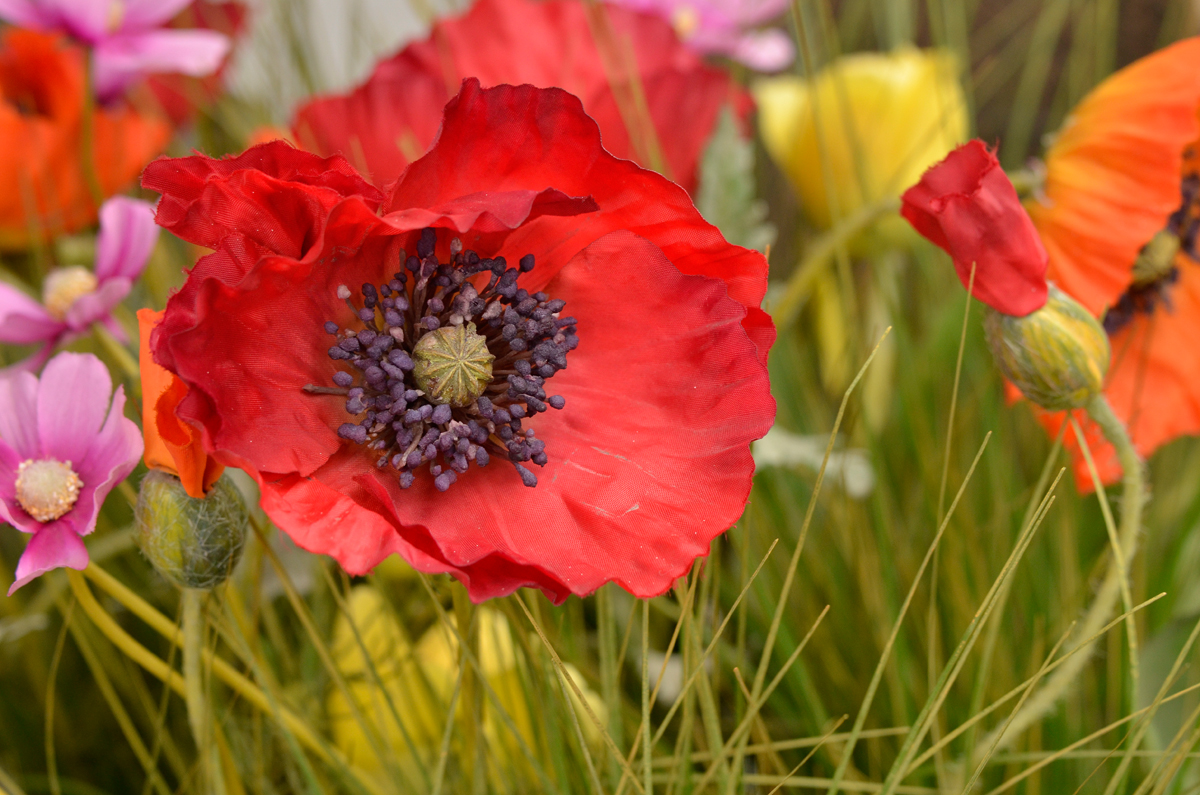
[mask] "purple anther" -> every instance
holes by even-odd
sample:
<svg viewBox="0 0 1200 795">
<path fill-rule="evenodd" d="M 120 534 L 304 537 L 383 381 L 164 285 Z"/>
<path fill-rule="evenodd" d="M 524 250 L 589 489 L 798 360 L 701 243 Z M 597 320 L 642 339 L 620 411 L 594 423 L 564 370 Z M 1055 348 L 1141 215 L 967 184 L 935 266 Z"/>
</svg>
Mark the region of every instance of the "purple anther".
<svg viewBox="0 0 1200 795">
<path fill-rule="evenodd" d="M 514 466 L 519 474 L 524 485 L 531 488 L 537 486 L 537 477 L 529 470 L 520 464 L 514 462 Z"/>
</svg>

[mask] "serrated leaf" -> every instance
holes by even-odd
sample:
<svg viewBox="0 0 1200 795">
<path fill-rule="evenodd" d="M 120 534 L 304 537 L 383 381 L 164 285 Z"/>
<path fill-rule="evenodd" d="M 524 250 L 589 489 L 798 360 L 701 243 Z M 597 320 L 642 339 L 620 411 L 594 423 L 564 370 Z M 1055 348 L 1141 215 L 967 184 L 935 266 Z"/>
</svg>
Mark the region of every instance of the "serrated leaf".
<svg viewBox="0 0 1200 795">
<path fill-rule="evenodd" d="M 704 218 L 717 227 L 729 242 L 749 248 L 762 251 L 776 239 L 777 229 L 767 221 L 767 203 L 757 197 L 754 171 L 755 159 L 753 142 L 742 138 L 732 109 L 727 105 L 722 111 L 701 159 L 696 206 Z"/>
</svg>

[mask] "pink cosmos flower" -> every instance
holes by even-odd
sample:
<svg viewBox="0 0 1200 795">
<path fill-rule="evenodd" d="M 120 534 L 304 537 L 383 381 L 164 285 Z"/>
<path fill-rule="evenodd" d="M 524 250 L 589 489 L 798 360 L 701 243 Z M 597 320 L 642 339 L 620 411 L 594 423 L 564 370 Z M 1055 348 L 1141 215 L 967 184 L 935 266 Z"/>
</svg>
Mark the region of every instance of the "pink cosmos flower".
<svg viewBox="0 0 1200 795">
<path fill-rule="evenodd" d="M 123 415 L 125 397 L 122 386 L 113 394 L 111 378 L 105 366 L 93 355 L 64 352 L 51 359 L 40 378 L 26 371 L 0 379 L 0 520 L 33 535 L 18 563 L 15 580 L 8 594 L 49 570 L 65 566 L 81 570 L 88 564 L 88 553 L 80 537 L 93 532 L 105 496 L 133 470 L 142 456 L 143 444 L 137 425 Z"/>
<path fill-rule="evenodd" d="M 27 369 L 35 368 L 48 357 L 57 344 L 87 331 L 93 323 L 103 323 L 118 339 L 125 341 L 127 335 L 109 313 L 127 295 L 146 264 L 157 240 L 159 229 L 154 220 L 154 209 L 149 203 L 124 197 L 113 197 L 102 205 L 94 271 L 78 266 L 59 268 L 48 273 L 43 285 L 43 302 L 39 302 L 12 286 L 0 282 L 0 342 L 23 345 L 44 343 L 43 350 L 22 365 Z"/>
<path fill-rule="evenodd" d="M 760 27 L 786 13 L 790 0 L 614 0 L 617 4 L 640 11 L 656 14 L 670 21 L 680 39 L 694 50 L 707 54 L 723 55 L 759 71 L 772 72 L 786 68 L 795 58 L 795 49 L 790 36 L 781 29 Z"/>
<path fill-rule="evenodd" d="M 103 102 L 117 97 L 131 84 L 144 75 L 162 73 L 181 73 L 197 77 L 208 75 L 216 70 L 230 49 L 229 38 L 212 30 L 163 29 L 165 25 L 193 0 L 0 0 L 0 18 L 16 25 L 37 30 L 66 32 L 93 49 L 93 78 L 96 95 Z"/>
</svg>

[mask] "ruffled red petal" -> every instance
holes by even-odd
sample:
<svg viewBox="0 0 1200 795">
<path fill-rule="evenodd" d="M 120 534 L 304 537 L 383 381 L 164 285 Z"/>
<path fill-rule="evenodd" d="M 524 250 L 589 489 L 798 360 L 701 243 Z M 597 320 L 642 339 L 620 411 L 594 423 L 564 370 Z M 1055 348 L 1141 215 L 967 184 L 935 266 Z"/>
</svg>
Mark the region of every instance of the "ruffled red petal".
<svg viewBox="0 0 1200 795">
<path fill-rule="evenodd" d="M 952 151 L 944 160 L 928 169 L 920 181 L 903 194 L 901 213 L 921 234 L 951 255 L 957 273 L 965 288 L 969 286 L 973 266 L 975 270 L 973 295 L 998 311 L 1011 316 L 1024 316 L 1046 304 L 1048 290 L 1046 279 L 1047 254 L 1011 183 L 993 153 L 977 138 Z"/>
<path fill-rule="evenodd" d="M 729 104 L 743 117 L 751 107 L 750 98 L 723 71 L 710 67 L 678 41 L 670 25 L 657 17 L 599 3 L 588 5 L 565 0 L 480 0 L 462 17 L 440 21 L 426 41 L 415 43 L 378 65 L 368 82 L 348 95 L 315 100 L 298 111 L 294 127 L 297 142 L 315 152 L 343 154 L 381 186 L 399 177 L 406 165 L 422 155 L 436 136 L 442 106 L 456 93 L 462 78 L 477 77 L 486 86 L 527 83 L 543 87 L 560 87 L 579 97 L 602 129 L 606 148 L 615 154 L 661 170 L 691 192 L 695 185 L 697 164 L 722 107 Z M 636 74 L 629 73 L 629 63 L 636 63 Z"/>
<path fill-rule="evenodd" d="M 216 159 L 200 155 L 182 158 L 160 158 L 146 167 L 142 177 L 142 187 L 163 194 L 157 209 L 157 222 L 180 237 L 208 248 L 217 248 L 223 238 L 231 234 L 258 235 L 268 247 L 285 254 L 297 248 L 297 241 L 285 239 L 290 228 L 305 226 L 289 218 L 287 213 L 298 212 L 315 217 L 313 203 L 320 202 L 326 210 L 342 198 L 357 196 L 373 210 L 380 204 L 383 195 L 339 156 L 323 158 L 298 150 L 286 142 L 277 140 L 254 146 L 238 156 Z M 310 186 L 323 191 L 297 191 L 293 186 Z M 253 223 L 254 213 L 264 213 L 267 217 Z M 287 202 L 280 208 L 273 202 Z"/>
<path fill-rule="evenodd" d="M 500 253 L 514 260 L 530 250 L 537 253 L 537 268 L 526 277 L 529 290 L 537 290 L 587 245 L 611 231 L 626 229 L 652 241 L 681 272 L 724 280 L 731 297 L 748 309 L 743 324 L 763 365 L 776 333 L 769 316 L 759 308 L 766 290 L 767 264 L 761 253 L 730 245 L 698 212 L 685 192 L 659 175 L 608 154 L 601 146 L 601 131 L 584 112 L 578 99 L 563 91 L 507 86 L 485 89 L 474 79 L 464 81 L 460 94 L 446 106 L 440 135 L 426 156 L 412 164 L 392 188 L 386 206 L 388 210 L 435 206 L 463 195 L 483 191 L 537 190 L 549 184 L 571 196 L 592 196 L 601 211 L 587 216 L 539 219 L 512 233 Z M 477 132 L 483 128 L 490 132 L 485 138 Z"/>
</svg>

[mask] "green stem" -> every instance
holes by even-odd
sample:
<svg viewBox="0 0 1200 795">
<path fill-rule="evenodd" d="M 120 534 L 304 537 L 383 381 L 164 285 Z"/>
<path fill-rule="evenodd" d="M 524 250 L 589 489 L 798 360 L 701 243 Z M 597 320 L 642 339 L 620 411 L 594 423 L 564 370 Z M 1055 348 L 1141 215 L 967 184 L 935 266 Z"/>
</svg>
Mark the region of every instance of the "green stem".
<svg viewBox="0 0 1200 795">
<path fill-rule="evenodd" d="M 652 773 L 652 750 L 650 716 L 649 671 L 648 667 L 649 651 L 649 599 L 643 599 L 642 641 L 642 678 L 641 699 L 644 763 L 643 771 L 644 777 L 644 791 L 649 795 L 653 792 Z"/>
<path fill-rule="evenodd" d="M 1101 429 L 1107 439 L 1115 448 L 1124 473 L 1121 522 L 1118 536 L 1119 554 L 1114 550 L 1103 582 L 1085 616 L 1080 620 L 1073 634 L 1077 644 L 1095 636 L 1110 619 L 1121 595 L 1122 585 L 1128 574 L 1128 568 L 1136 552 L 1136 544 L 1146 497 L 1144 465 L 1130 438 L 1123 422 L 1118 418 L 1105 398 L 1100 393 L 1085 407 L 1090 417 Z M 1091 646 L 1071 655 L 1025 704 L 1004 729 L 995 751 L 1007 747 L 1027 728 L 1046 713 L 1078 683 L 1080 673 L 1090 658 Z M 988 749 L 996 738 L 997 730 L 978 744 L 977 748 Z"/>
<path fill-rule="evenodd" d="M 101 323 L 95 323 L 92 327 L 94 335 L 101 346 L 126 376 L 131 389 L 137 389 L 140 393 L 140 371 L 138 362 L 126 347 L 116 339 L 110 331 Z"/>
<path fill-rule="evenodd" d="M 81 164 L 86 185 L 93 202 L 98 211 L 104 200 L 104 192 L 96 169 L 94 140 L 95 118 L 94 70 L 90 52 L 85 60 L 85 86 L 81 122 Z"/>
<path fill-rule="evenodd" d="M 898 211 L 900 207 L 900 198 L 890 196 L 863 207 L 840 221 L 824 234 L 813 242 L 806 254 L 788 280 L 784 293 L 770 309 L 776 325 L 780 328 L 786 328 L 795 320 L 811 292 L 816 278 L 829 259 L 852 239 L 881 217 Z"/>
<path fill-rule="evenodd" d="M 207 724 L 207 707 L 204 691 L 201 659 L 204 645 L 203 602 L 204 591 L 185 587 L 182 596 L 183 670 L 188 720 L 196 746 L 201 771 L 208 771 L 209 739 Z M 211 782 L 211 777 L 202 774 L 201 779 L 207 784 Z"/>
</svg>

